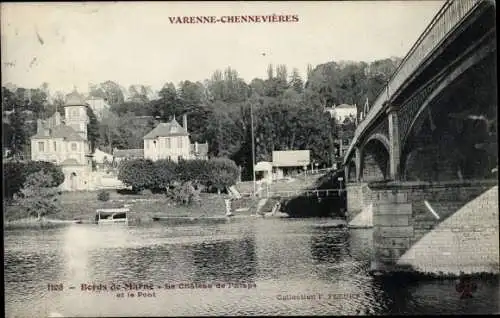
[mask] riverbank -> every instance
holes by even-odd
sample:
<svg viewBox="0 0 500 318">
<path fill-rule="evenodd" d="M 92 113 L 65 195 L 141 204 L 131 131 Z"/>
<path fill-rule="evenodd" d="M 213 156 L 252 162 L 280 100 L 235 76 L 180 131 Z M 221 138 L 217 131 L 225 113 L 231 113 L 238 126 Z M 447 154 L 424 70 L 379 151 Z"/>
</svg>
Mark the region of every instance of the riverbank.
<svg viewBox="0 0 500 318">
<path fill-rule="evenodd" d="M 153 194 L 149 193 L 141 194 L 121 194 L 116 191 L 110 190 L 110 197 L 109 201 L 99 201 L 97 198 L 98 191 L 63 192 L 60 196 L 62 210 L 50 215 L 50 219 L 64 222 L 67 221 L 81 220 L 84 222 L 93 222 L 96 209 L 107 208 L 117 208 L 125 206 L 130 207 L 130 219 L 131 223 L 145 223 L 152 222 L 154 216 L 173 216 L 177 217 L 181 216 L 196 217 L 211 217 L 224 216 L 226 211 L 225 202 L 224 203 L 225 196 L 221 195 L 205 193 L 200 193 L 200 203 L 195 203 L 189 206 L 180 205 L 167 198 L 164 194 Z M 39 222 L 34 222 L 32 218 L 28 218 L 19 206 L 12 205 L 8 206 L 4 205 L 4 224 L 11 226 L 39 227 Z M 232 208 L 234 216 L 245 215 L 250 215 L 254 213 L 259 199 L 251 197 L 249 198 L 234 199 Z M 270 210 L 276 201 L 270 199 L 264 208 L 264 211 Z M 47 224 L 57 224 L 54 222 L 51 223 L 45 222 L 43 226 L 50 226 Z"/>
<path fill-rule="evenodd" d="M 12 220 L 4 222 L 4 229 L 28 229 L 37 228 L 41 229 L 56 228 L 66 226 L 77 223 L 72 220 L 64 220 L 44 218 L 39 219 L 37 218 L 21 218 L 23 219 Z"/>
</svg>

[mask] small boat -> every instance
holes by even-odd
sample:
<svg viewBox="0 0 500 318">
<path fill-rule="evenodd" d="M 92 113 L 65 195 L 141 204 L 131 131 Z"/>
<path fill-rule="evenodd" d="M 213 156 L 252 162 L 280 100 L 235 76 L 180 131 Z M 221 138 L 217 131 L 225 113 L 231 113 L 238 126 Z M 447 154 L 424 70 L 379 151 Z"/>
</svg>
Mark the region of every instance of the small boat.
<svg viewBox="0 0 500 318">
<path fill-rule="evenodd" d="M 129 208 L 110 208 L 106 209 L 96 209 L 96 217 L 95 219 L 97 224 L 123 224 L 128 225 L 128 216 Z"/>
</svg>

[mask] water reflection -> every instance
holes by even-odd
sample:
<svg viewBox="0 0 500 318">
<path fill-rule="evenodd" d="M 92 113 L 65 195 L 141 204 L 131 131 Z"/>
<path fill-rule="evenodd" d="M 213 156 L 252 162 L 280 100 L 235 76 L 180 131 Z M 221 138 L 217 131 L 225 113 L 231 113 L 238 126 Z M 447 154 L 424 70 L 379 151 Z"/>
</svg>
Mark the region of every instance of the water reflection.
<svg viewBox="0 0 500 318">
<path fill-rule="evenodd" d="M 58 312 L 68 316 L 240 315 L 375 314 L 440 313 L 465 313 L 498 312 L 498 280 L 478 282 L 479 287 L 472 300 L 461 300 L 455 291 L 453 281 L 437 282 L 416 282 L 372 279 L 369 273 L 372 230 L 317 229 L 311 226 L 318 221 L 313 220 L 250 220 L 246 222 L 210 225 L 130 227 L 73 226 L 67 228 L 41 231 L 7 231 L 5 235 L 5 283 L 7 316 L 46 316 L 51 312 Z M 119 300 L 114 293 L 93 293 L 80 290 L 80 283 L 90 283 L 128 282 L 164 284 L 170 282 L 230 282 L 255 281 L 256 289 L 186 289 L 156 291 L 156 298 Z M 277 295 L 322 294 L 322 300 L 278 300 Z M 59 293 L 47 292 L 47 282 L 60 282 L 77 288 Z"/>
<path fill-rule="evenodd" d="M 189 246 L 193 256 L 193 260 L 195 267 L 195 280 L 198 282 L 207 282 L 217 281 L 228 282 L 255 281 L 256 277 L 256 260 L 255 239 L 251 237 L 246 237 L 241 240 L 218 242 L 210 242 Z"/>
<path fill-rule="evenodd" d="M 345 258 L 349 253 L 349 242 L 348 238 L 349 234 L 348 230 L 317 229 L 315 233 L 311 237 L 311 253 L 313 260 L 320 262 L 335 263 Z"/>
</svg>

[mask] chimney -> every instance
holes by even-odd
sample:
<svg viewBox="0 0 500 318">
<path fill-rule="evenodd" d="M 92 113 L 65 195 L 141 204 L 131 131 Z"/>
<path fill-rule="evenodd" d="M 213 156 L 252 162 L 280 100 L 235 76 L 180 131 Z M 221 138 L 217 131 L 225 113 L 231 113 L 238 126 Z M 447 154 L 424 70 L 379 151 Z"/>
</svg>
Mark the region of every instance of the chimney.
<svg viewBox="0 0 500 318">
<path fill-rule="evenodd" d="M 185 113 L 183 116 L 183 127 L 186 131 L 188 130 L 187 127 L 187 116 Z"/>
</svg>

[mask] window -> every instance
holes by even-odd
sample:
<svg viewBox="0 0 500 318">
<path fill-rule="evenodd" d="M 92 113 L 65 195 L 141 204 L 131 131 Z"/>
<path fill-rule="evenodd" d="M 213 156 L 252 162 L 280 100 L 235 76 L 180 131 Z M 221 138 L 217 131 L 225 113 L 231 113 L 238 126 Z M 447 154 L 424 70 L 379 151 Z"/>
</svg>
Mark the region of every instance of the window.
<svg viewBox="0 0 500 318">
<path fill-rule="evenodd" d="M 44 142 L 38 142 L 38 148 L 39 152 L 44 152 Z"/>
<path fill-rule="evenodd" d="M 182 161 L 183 159 L 184 158 L 180 155 L 179 157 L 178 155 L 178 161 Z"/>
<path fill-rule="evenodd" d="M 166 148 L 171 148 L 171 139 L 170 138 L 166 138 Z"/>
<path fill-rule="evenodd" d="M 53 143 L 53 150 L 56 151 L 57 151 L 57 147 L 56 146 L 57 144 L 55 140 Z"/>
<path fill-rule="evenodd" d="M 75 143 L 71 143 L 71 151 L 77 151 L 77 144 Z"/>
<path fill-rule="evenodd" d="M 78 117 L 78 109 L 73 109 L 71 114 L 73 118 L 74 116 L 74 118 Z"/>
<path fill-rule="evenodd" d="M 178 140 L 178 148 L 182 148 L 183 147 L 182 138 L 183 137 L 179 137 Z"/>
</svg>

